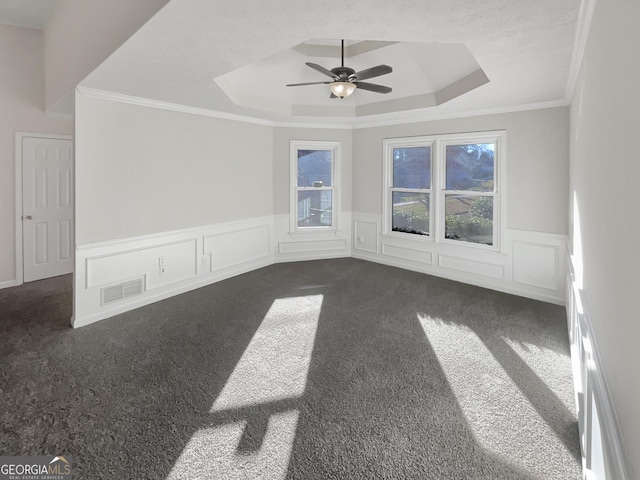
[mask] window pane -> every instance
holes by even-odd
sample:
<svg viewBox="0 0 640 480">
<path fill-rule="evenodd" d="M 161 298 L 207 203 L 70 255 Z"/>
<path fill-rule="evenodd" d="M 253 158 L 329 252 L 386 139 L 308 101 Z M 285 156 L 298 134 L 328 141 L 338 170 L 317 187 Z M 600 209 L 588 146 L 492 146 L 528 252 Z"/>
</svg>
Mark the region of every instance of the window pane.
<svg viewBox="0 0 640 480">
<path fill-rule="evenodd" d="M 446 190 L 486 191 L 493 191 L 494 185 L 494 172 L 495 144 L 478 144 L 450 145 L 446 146 Z"/>
<path fill-rule="evenodd" d="M 431 189 L 431 148 L 428 146 L 420 146 L 422 147 L 393 148 L 393 188 L 399 188 L 426 189 Z"/>
<path fill-rule="evenodd" d="M 445 207 L 445 238 L 450 239 L 489 245 L 493 245 L 493 197 L 487 196 L 476 196 L 454 195 L 445 195 L 446 202 Z"/>
<path fill-rule="evenodd" d="M 395 231 L 423 235 L 429 235 L 429 194 L 423 193 L 397 192 L 392 192 L 392 230 Z"/>
<path fill-rule="evenodd" d="M 328 190 L 310 190 L 298 192 L 298 217 L 297 221 L 298 227 L 321 226 L 332 226 L 332 191 Z"/>
<path fill-rule="evenodd" d="M 298 150 L 297 175 L 299 187 L 328 187 L 332 186 L 332 150 Z"/>
</svg>

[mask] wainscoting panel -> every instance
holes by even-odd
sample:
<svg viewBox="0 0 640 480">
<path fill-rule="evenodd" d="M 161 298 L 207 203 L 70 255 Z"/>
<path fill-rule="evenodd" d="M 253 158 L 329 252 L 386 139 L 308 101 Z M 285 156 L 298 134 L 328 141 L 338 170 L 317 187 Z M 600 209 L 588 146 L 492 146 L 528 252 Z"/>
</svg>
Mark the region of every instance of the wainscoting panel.
<svg viewBox="0 0 640 480">
<path fill-rule="evenodd" d="M 73 325 L 80 326 L 276 262 L 300 261 L 351 256 L 549 302 L 565 304 L 566 236 L 515 230 L 506 230 L 503 251 L 498 252 L 418 238 L 381 234 L 381 215 L 340 213 L 339 229 L 333 230 L 302 232 L 290 232 L 289 215 L 270 216 L 163 233 L 76 246 L 75 273 L 75 293 Z M 103 293 L 111 293 L 136 278 L 145 278 L 140 292 L 105 303 Z"/>
<path fill-rule="evenodd" d="M 382 255 L 393 257 L 404 260 L 408 260 L 413 262 L 417 262 L 428 265 L 433 264 L 433 255 L 429 252 L 384 243 L 382 245 Z"/>
<path fill-rule="evenodd" d="M 124 279 L 143 275 L 147 275 L 147 290 L 197 276 L 197 265 L 196 261 L 197 245 L 196 237 L 187 240 L 153 246 L 146 248 L 118 252 L 86 258 L 86 288 L 98 287 L 120 282 Z M 160 259 L 164 260 L 163 273 L 161 273 Z"/>
<path fill-rule="evenodd" d="M 378 254 L 379 248 L 378 236 L 380 231 L 379 219 L 375 216 L 368 220 L 361 218 L 354 220 L 354 249 L 360 251 Z"/>
<path fill-rule="evenodd" d="M 345 239 L 310 240 L 300 241 L 279 242 L 278 254 L 301 253 L 314 253 L 332 251 L 336 250 L 338 251 L 347 249 L 347 244 Z"/>
<path fill-rule="evenodd" d="M 381 215 L 353 213 L 354 245 L 352 252 L 353 257 L 399 267 L 544 301 L 565 305 L 565 266 L 566 236 L 562 235 L 509 229 L 505 231 L 502 251 L 492 251 L 462 244 L 458 245 L 451 242 L 438 242 L 419 236 L 386 235 L 380 231 Z"/>
<path fill-rule="evenodd" d="M 74 327 L 83 326 L 150 303 L 274 263 L 273 247 L 272 242 L 273 216 L 259 218 L 150 235 L 76 246 L 76 254 L 74 284 L 74 315 L 72 321 Z M 137 285 L 133 295 L 131 287 L 133 279 L 145 279 Z"/>
<path fill-rule="evenodd" d="M 315 230 L 291 232 L 289 215 L 277 215 L 274 219 L 274 223 L 276 247 L 275 258 L 276 262 L 300 261 L 327 258 L 347 257 L 351 255 L 351 215 L 347 212 L 341 212 L 338 219 L 338 228 L 334 230 Z"/>
<path fill-rule="evenodd" d="M 204 254 L 210 254 L 211 262 L 211 272 L 238 265 L 242 263 L 259 259 L 266 257 L 270 255 L 270 228 L 266 225 L 258 225 L 256 227 L 204 236 Z"/>
<path fill-rule="evenodd" d="M 633 478 L 627 459 L 618 419 L 605 376 L 597 345 L 595 341 L 588 312 L 582 298 L 582 293 L 575 279 L 571 257 L 567 255 L 568 260 L 567 293 L 567 315 L 573 374 L 582 457 L 584 479 L 629 480 Z"/>
<path fill-rule="evenodd" d="M 476 261 L 448 255 L 440 254 L 438 257 L 438 265 L 443 268 L 455 270 L 466 274 L 470 274 L 499 279 L 504 279 L 504 270 L 503 266 L 489 263 Z"/>
<path fill-rule="evenodd" d="M 518 283 L 553 290 L 558 289 L 558 276 L 559 248 L 555 246 L 543 245 L 533 243 L 518 241 L 513 241 L 513 255 L 514 263 L 513 280 Z"/>
<path fill-rule="evenodd" d="M 508 230 L 506 236 L 511 247 L 512 259 L 512 280 L 517 287 L 537 292 L 542 295 L 550 295 L 558 299 L 565 298 L 567 237 L 563 235 L 551 234 L 518 230 Z"/>
</svg>

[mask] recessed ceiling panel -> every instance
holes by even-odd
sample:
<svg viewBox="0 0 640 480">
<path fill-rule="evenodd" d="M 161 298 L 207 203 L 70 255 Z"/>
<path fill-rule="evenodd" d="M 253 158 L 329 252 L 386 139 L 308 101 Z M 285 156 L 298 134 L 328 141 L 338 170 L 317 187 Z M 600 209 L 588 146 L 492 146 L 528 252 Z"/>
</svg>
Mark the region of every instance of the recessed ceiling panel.
<svg viewBox="0 0 640 480">
<path fill-rule="evenodd" d="M 297 116 L 358 116 L 420 108 L 438 105 L 487 83 L 488 79 L 468 49 L 463 44 L 345 40 L 344 65 L 358 72 L 378 65 L 390 65 L 394 70 L 390 73 L 364 81 L 391 87 L 393 92 L 382 94 L 358 88 L 352 95 L 343 99 L 331 98 L 329 85 L 320 82 L 332 82 L 332 78 L 306 65 L 306 61 L 317 64 L 328 70 L 341 66 L 341 48 L 339 39 L 312 39 L 270 56 L 215 78 L 217 84 L 235 104 L 269 112 Z M 319 82 L 319 84 L 288 87 L 288 83 Z"/>
</svg>

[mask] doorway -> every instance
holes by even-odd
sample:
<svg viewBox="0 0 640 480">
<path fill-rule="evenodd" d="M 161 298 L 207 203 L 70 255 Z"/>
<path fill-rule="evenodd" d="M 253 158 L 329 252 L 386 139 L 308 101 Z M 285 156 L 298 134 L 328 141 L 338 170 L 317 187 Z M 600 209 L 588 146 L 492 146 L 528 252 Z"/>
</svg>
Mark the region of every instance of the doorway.
<svg viewBox="0 0 640 480">
<path fill-rule="evenodd" d="M 16 141 L 16 251 L 17 255 L 16 266 L 18 283 L 27 282 L 67 274 L 73 271 L 74 194 L 73 181 L 73 142 L 71 136 L 36 134 L 16 134 Z"/>
</svg>

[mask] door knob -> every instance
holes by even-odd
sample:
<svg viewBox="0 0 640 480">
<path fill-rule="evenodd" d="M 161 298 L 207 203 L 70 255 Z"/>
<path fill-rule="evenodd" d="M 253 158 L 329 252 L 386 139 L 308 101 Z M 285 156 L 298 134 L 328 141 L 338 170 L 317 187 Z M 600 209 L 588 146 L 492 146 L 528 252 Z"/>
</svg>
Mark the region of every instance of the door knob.
<svg viewBox="0 0 640 480">
<path fill-rule="evenodd" d="M 25 218 L 25 219 L 30 220 L 32 220 L 32 216 L 31 215 L 27 215 Z"/>
</svg>

